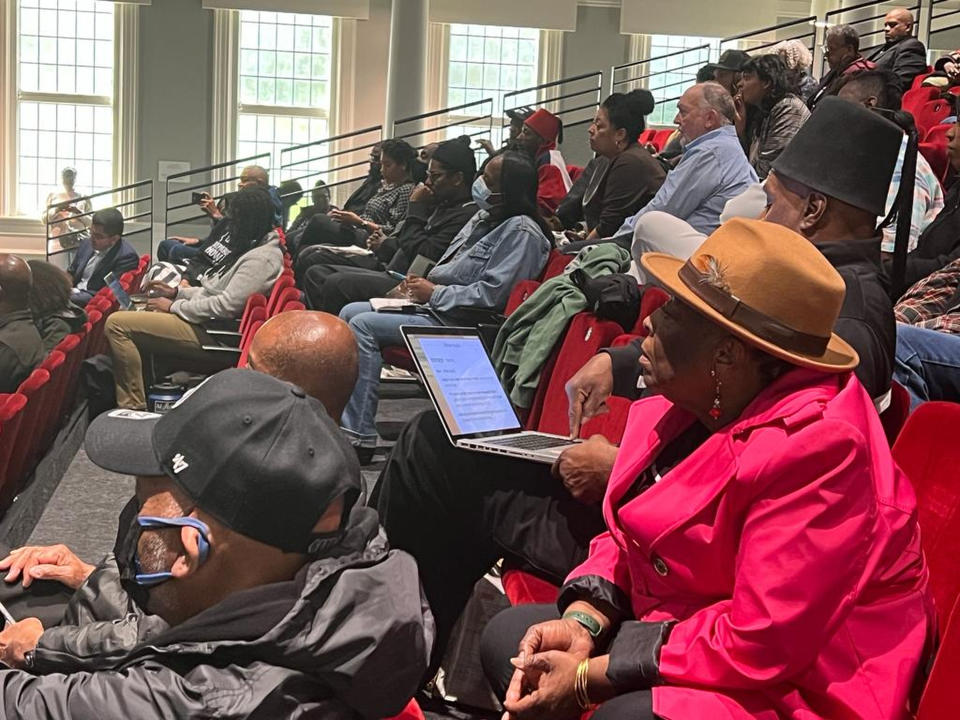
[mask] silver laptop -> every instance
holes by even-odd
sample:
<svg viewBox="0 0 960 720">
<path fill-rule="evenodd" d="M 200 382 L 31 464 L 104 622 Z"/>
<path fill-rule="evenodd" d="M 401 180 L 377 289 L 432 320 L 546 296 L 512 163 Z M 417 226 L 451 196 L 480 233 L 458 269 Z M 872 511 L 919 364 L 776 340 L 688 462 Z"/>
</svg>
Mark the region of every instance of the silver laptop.
<svg viewBox="0 0 960 720">
<path fill-rule="evenodd" d="M 442 327 L 402 326 L 401 332 L 448 436 L 454 445 L 467 450 L 513 456 L 551 465 L 564 450 L 579 441 L 563 436 L 524 430 L 496 373 L 488 353 L 475 329 Z"/>
</svg>

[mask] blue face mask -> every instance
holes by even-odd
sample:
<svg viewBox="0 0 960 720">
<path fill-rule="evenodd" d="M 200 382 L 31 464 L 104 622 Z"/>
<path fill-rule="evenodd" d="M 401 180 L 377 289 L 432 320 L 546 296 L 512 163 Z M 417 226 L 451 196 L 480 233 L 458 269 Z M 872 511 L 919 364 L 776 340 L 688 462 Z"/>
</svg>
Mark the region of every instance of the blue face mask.
<svg viewBox="0 0 960 720">
<path fill-rule="evenodd" d="M 199 564 L 203 564 L 209 553 L 209 537 L 210 529 L 204 522 L 192 517 L 176 517 L 170 518 L 150 516 L 138 516 L 136 521 L 139 526 L 141 534 L 143 529 L 161 529 L 175 527 L 191 527 L 197 530 L 199 534 L 198 539 Z M 133 581 L 143 587 L 152 587 L 173 578 L 171 571 L 165 571 L 150 573 L 142 573 L 140 563 L 137 553 L 138 542 L 132 545 L 133 549 L 130 566 L 134 570 Z"/>
<path fill-rule="evenodd" d="M 490 210 L 492 206 L 490 199 L 492 194 L 482 175 L 477 177 L 472 186 L 472 196 L 474 201 L 481 209 Z"/>
</svg>

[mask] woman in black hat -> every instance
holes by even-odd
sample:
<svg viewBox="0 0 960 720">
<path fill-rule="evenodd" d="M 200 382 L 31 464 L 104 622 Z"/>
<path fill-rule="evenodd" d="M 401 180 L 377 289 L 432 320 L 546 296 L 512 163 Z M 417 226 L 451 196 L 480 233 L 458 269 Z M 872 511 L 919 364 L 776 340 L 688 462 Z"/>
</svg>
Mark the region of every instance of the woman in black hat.
<svg viewBox="0 0 960 720">
<path fill-rule="evenodd" d="M 750 118 L 744 131 L 743 140 L 751 163 L 761 180 L 765 179 L 776 159 L 811 114 L 801 99 L 791 92 L 790 76 L 786 64 L 779 55 L 767 54 L 752 58 L 744 65 L 742 82 L 739 94 L 745 106 L 756 108 L 757 112 Z"/>
</svg>

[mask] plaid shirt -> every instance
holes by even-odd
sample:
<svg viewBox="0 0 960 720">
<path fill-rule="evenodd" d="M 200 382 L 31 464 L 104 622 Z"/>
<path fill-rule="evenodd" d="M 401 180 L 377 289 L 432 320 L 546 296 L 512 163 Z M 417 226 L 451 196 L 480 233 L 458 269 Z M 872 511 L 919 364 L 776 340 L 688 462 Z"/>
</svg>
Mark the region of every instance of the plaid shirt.
<svg viewBox="0 0 960 720">
<path fill-rule="evenodd" d="M 955 260 L 940 270 L 915 283 L 900 299 L 894 309 L 897 321 L 908 324 L 948 333 L 960 334 L 960 260 Z"/>
<path fill-rule="evenodd" d="M 365 220 L 375 223 L 380 226 L 385 235 L 391 234 L 398 223 L 406 217 L 410 196 L 414 186 L 413 182 L 390 185 L 383 184 L 376 194 L 367 202 L 360 216 Z"/>
</svg>

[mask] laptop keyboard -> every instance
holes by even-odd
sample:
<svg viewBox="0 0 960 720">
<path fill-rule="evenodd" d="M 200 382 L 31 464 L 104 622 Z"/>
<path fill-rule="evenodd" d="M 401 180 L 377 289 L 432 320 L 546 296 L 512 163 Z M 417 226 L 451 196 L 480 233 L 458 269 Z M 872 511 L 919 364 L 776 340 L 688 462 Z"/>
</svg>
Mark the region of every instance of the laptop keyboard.
<svg viewBox="0 0 960 720">
<path fill-rule="evenodd" d="M 492 439 L 484 439 L 484 444 L 527 450 L 538 450 L 575 444 L 572 440 L 542 435 L 523 435 Z"/>
</svg>

